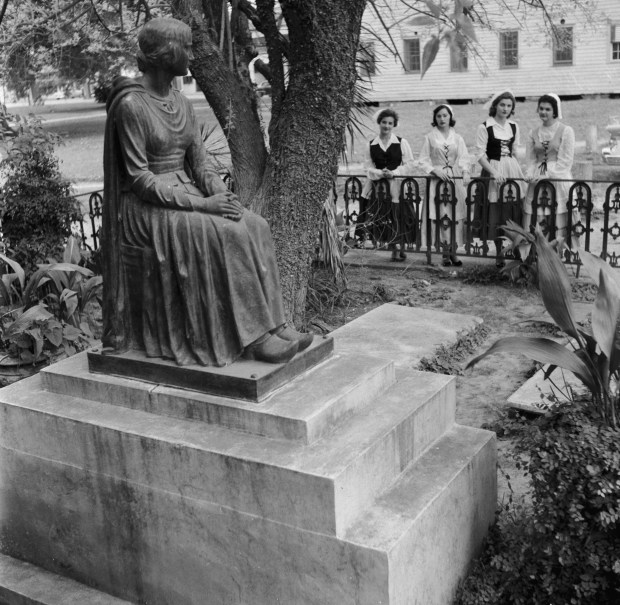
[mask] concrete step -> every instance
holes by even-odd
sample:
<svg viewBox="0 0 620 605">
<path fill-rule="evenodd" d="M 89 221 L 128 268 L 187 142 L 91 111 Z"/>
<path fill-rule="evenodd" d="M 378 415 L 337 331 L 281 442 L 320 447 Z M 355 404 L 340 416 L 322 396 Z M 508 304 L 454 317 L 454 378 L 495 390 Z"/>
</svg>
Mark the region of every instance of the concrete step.
<svg viewBox="0 0 620 605">
<path fill-rule="evenodd" d="M 453 601 L 458 582 L 462 578 L 494 519 L 496 488 L 496 474 L 484 471 L 494 465 L 496 457 L 495 434 L 483 430 L 456 425 L 439 439 L 395 481 L 393 485 L 376 499 L 349 528 L 342 538 L 346 541 L 367 549 L 386 553 L 391 581 L 388 601 L 392 605 L 411 604 L 412 595 L 416 596 L 415 602 L 427 605 L 444 605 Z"/>
<path fill-rule="evenodd" d="M 122 600 L 84 585 L 68 578 L 52 573 L 41 568 L 5 555 L 0 554 L 0 604 L 5 605 L 130 605 L 129 601 Z"/>
<path fill-rule="evenodd" d="M 336 353 L 347 353 L 356 354 L 370 352 L 374 355 L 394 361 L 397 367 L 417 368 L 421 359 L 434 354 L 440 345 L 450 346 L 456 342 L 461 334 L 471 331 L 483 323 L 482 319 L 474 316 L 445 312 L 434 309 L 414 308 L 391 303 L 376 308 L 331 333 L 334 339 Z"/>
<path fill-rule="evenodd" d="M 331 358 L 294 379 L 261 402 L 252 402 L 124 378 L 89 372 L 86 353 L 82 353 L 41 370 L 42 383 L 45 389 L 55 393 L 123 406 L 156 414 L 201 421 L 216 425 L 274 438 L 297 440 L 307 444 L 315 441 L 333 428 L 340 418 L 371 402 L 395 381 L 394 366 L 391 361 L 368 355 L 341 355 Z"/>
<path fill-rule="evenodd" d="M 267 438 L 212 425 L 156 415 L 141 411 L 45 391 L 38 375 L 0 390 L 0 445 L 8 451 L 25 452 L 42 460 L 83 469 L 88 473 L 103 473 L 121 480 L 176 492 L 181 490 L 184 495 L 277 521 L 331 534 L 340 534 L 366 505 L 392 481 L 454 422 L 455 381 L 452 377 L 413 371 L 400 371 L 395 382 L 373 402 L 343 417 L 333 431 L 311 444 Z"/>
</svg>

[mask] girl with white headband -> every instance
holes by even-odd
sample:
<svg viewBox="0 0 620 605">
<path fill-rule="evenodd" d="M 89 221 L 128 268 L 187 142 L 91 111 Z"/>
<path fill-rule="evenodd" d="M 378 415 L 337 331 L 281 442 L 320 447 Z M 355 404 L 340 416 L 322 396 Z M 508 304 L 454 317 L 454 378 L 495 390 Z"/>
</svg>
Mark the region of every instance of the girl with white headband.
<svg viewBox="0 0 620 605">
<path fill-rule="evenodd" d="M 508 180 L 522 180 L 524 176 L 514 153 L 520 142 L 520 133 L 518 125 L 511 118 L 515 112 L 516 100 L 511 90 L 504 90 L 495 94 L 490 101 L 489 118 L 478 127 L 476 138 L 476 156 L 483 170 L 481 176 L 490 178 L 488 185 L 489 210 L 488 215 L 488 238 L 494 240 L 496 251 L 498 268 L 503 267 L 505 263 L 501 256 L 502 244 L 500 227 L 510 219 L 520 223 L 520 207 L 504 207 L 502 213 L 498 204 L 499 187 Z M 482 215 L 481 208 L 476 208 L 476 217 L 479 221 Z"/>
<path fill-rule="evenodd" d="M 436 238 L 437 228 L 437 221 L 439 221 L 439 243 L 443 248 L 443 266 L 461 266 L 462 262 L 456 256 L 456 248 L 463 244 L 463 229 L 466 212 L 465 199 L 466 195 L 465 186 L 469 180 L 469 155 L 463 138 L 454 131 L 455 122 L 452 108 L 447 104 L 438 104 L 433 111 L 432 130 L 425 136 L 419 158 L 419 165 L 424 171 L 433 176 L 430 183 L 429 197 L 426 206 L 429 216 L 433 223 L 432 238 Z M 435 197 L 438 183 L 450 181 L 454 183 L 456 205 L 454 217 L 456 241 L 452 241 L 449 222 L 441 222 L 446 215 L 451 222 L 453 218 L 451 205 L 443 202 L 436 203 Z M 440 196 L 444 190 L 440 186 Z"/>
<path fill-rule="evenodd" d="M 572 179 L 571 171 L 574 157 L 575 135 L 572 128 L 562 123 L 562 110 L 560 98 L 556 94 L 548 93 L 538 99 L 537 112 L 541 122 L 540 126 L 531 130 L 527 136 L 526 145 L 527 170 L 526 177 L 530 182 L 524 204 L 523 227 L 529 229 L 532 223 L 532 205 L 536 183 L 542 179 L 563 179 L 553 183 L 556 193 L 555 221 L 556 237 L 566 237 L 566 232 L 568 211 L 567 206 L 571 182 L 566 181 Z M 544 217 L 551 217 L 553 209 L 546 205 L 537 207 L 536 224 L 544 222 L 548 228 L 549 219 Z M 579 220 L 579 213 L 575 210 L 573 214 L 573 224 Z"/>
<path fill-rule="evenodd" d="M 399 201 L 401 179 L 397 178 L 411 174 L 413 165 L 413 157 L 410 145 L 407 140 L 394 134 L 393 130 L 398 126 L 398 114 L 392 108 L 385 108 L 375 113 L 375 120 L 379 127 L 379 134 L 366 145 L 365 156 L 365 168 L 368 178 L 362 189 L 360 203 L 359 225 L 356 229 L 356 236 L 363 240 L 365 235 L 361 230 L 365 231 L 374 240 L 388 240 L 388 247 L 391 251 L 391 261 L 402 261 L 406 260 L 406 252 L 401 248 L 402 230 Z M 388 180 L 391 200 L 388 210 L 385 204 L 381 204 L 373 192 L 373 181 Z"/>
</svg>

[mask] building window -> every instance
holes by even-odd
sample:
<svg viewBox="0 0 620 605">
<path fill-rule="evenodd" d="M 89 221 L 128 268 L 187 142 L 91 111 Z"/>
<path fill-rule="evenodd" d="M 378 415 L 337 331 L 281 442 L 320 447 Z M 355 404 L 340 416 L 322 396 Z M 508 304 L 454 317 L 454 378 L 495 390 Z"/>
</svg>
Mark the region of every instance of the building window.
<svg viewBox="0 0 620 605">
<path fill-rule="evenodd" d="M 450 68 L 452 72 L 463 72 L 467 71 L 468 67 L 468 55 L 466 47 L 454 46 L 450 46 Z"/>
<path fill-rule="evenodd" d="M 504 69 L 513 68 L 518 68 L 518 31 L 506 31 L 500 33 L 500 68 Z"/>
<path fill-rule="evenodd" d="M 553 65 L 573 65 L 573 28 L 568 26 L 557 27 L 553 45 Z"/>
<path fill-rule="evenodd" d="M 184 85 L 188 85 L 192 84 L 193 80 L 193 77 L 189 75 L 185 75 L 187 76 L 183 76 L 182 80 Z"/>
<path fill-rule="evenodd" d="M 358 52 L 357 58 L 358 72 L 361 77 L 368 77 L 374 75 L 376 72 L 376 61 L 374 49 L 374 43 L 369 41 L 360 41 L 360 46 Z"/>
<path fill-rule="evenodd" d="M 412 73 L 420 73 L 421 69 L 421 63 L 420 42 L 419 38 L 404 40 L 404 55 L 405 71 Z"/>
<path fill-rule="evenodd" d="M 620 25 L 611 25 L 611 57 L 613 61 L 620 61 Z"/>
</svg>

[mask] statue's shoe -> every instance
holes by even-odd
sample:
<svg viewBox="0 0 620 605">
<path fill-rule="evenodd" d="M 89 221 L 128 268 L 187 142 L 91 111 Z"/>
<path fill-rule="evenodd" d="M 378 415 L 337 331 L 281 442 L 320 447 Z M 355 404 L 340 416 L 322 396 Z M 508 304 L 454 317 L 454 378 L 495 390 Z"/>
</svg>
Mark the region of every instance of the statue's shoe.
<svg viewBox="0 0 620 605">
<path fill-rule="evenodd" d="M 254 343 L 245 348 L 242 356 L 247 359 L 251 359 L 271 363 L 285 363 L 289 361 L 294 357 L 298 350 L 298 345 L 296 341 L 290 341 L 282 339 L 275 335 L 270 335 L 263 341 L 258 343 Z"/>
<path fill-rule="evenodd" d="M 292 342 L 297 342 L 298 346 L 298 352 L 302 351 L 309 347 L 312 342 L 314 337 L 314 333 L 301 333 L 287 325 L 281 330 L 275 334 L 281 339 Z"/>
</svg>

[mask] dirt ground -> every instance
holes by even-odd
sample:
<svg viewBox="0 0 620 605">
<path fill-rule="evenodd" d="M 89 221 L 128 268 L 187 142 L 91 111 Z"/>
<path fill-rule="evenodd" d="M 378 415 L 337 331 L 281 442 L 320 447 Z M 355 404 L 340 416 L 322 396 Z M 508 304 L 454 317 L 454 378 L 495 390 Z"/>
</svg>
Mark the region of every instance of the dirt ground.
<svg viewBox="0 0 620 605">
<path fill-rule="evenodd" d="M 463 267 L 457 269 L 425 264 L 425 257 L 409 255 L 406 263 L 376 262 L 383 257 L 387 262 L 389 253 L 382 251 L 364 251 L 360 261 L 359 251 L 354 251 L 347 267 L 347 290 L 334 305 L 334 300 L 323 302 L 321 316 L 331 328 L 335 328 L 386 302 L 395 302 L 415 307 L 429 308 L 481 317 L 488 332 L 487 337 L 468 357 L 455 363 L 454 369 L 457 376 L 457 404 L 456 421 L 461 424 L 493 430 L 501 427 L 502 421 L 510 411 L 507 400 L 537 369 L 537 365 L 523 356 L 503 354 L 485 359 L 472 369 L 464 370 L 468 361 L 485 350 L 500 337 L 517 334 L 560 336 L 558 332 L 544 323 L 551 321 L 543 306 L 540 294 L 535 287 L 513 284 L 506 278 L 500 278 L 493 262 L 475 261 L 465 258 Z M 501 470 L 498 475 L 500 501 L 507 497 L 508 484 L 504 473 L 509 474 L 514 496 L 521 496 L 527 491 L 528 483 L 515 468 L 509 440 L 501 436 L 498 439 L 498 459 Z M 573 280 L 573 299 L 579 302 L 594 300 L 594 286 L 580 278 Z M 579 305 L 583 314 L 588 305 Z"/>
</svg>

